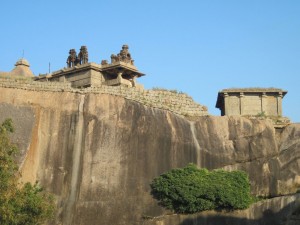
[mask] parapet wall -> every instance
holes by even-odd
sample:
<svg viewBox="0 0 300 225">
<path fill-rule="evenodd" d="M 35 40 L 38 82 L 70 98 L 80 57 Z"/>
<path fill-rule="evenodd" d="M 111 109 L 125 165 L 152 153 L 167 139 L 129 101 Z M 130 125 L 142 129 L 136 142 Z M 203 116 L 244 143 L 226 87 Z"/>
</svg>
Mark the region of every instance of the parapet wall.
<svg viewBox="0 0 300 225">
<path fill-rule="evenodd" d="M 207 108 L 193 101 L 191 97 L 186 94 L 182 93 L 175 93 L 170 91 L 164 90 L 141 90 L 134 88 L 130 88 L 119 86 L 98 86 L 80 89 L 72 88 L 70 83 L 66 82 L 39 82 L 26 79 L 22 79 L 0 78 L 0 87 L 7 88 L 14 88 L 35 91 L 69 92 L 85 94 L 92 93 L 107 94 L 124 97 L 126 99 L 132 100 L 138 102 L 147 106 L 167 110 L 173 112 L 180 115 L 189 116 L 203 116 L 208 115 Z"/>
</svg>

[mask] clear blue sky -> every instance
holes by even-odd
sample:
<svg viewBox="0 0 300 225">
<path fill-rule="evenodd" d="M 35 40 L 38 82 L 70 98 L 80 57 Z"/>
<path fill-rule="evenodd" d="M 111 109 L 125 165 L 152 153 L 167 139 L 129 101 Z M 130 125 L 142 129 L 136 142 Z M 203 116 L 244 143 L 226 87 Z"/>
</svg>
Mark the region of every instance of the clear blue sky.
<svg viewBox="0 0 300 225">
<path fill-rule="evenodd" d="M 31 63 L 31 68 L 36 75 L 47 72 L 50 61 L 52 71 L 64 68 L 69 49 L 74 48 L 78 51 L 81 45 L 87 45 L 89 52 L 89 60 L 98 63 L 103 59 L 110 59 L 111 53 L 118 53 L 124 43 L 128 44 L 136 66 L 147 75 L 139 80 L 147 89 L 154 87 L 163 87 L 169 89 L 176 89 L 187 93 L 193 97 L 195 101 L 207 106 L 211 114 L 220 115 L 219 109 L 215 109 L 215 103 L 218 91 L 225 88 L 240 87 L 275 87 L 285 89 L 289 92 L 283 100 L 283 113 L 295 122 L 300 122 L 300 36 L 300 0 L 188 0 L 184 1 L 156 0 L 151 1 L 119 0 L 112 1 L 84 0 L 80 1 L 58 0 L 45 1 L 41 0 L 10 0 L 1 2 L 0 26 L 1 30 L 0 41 L 1 50 L 0 59 L 0 71 L 10 71 L 18 58 L 22 57 L 22 51 L 25 50 L 25 58 Z"/>
</svg>

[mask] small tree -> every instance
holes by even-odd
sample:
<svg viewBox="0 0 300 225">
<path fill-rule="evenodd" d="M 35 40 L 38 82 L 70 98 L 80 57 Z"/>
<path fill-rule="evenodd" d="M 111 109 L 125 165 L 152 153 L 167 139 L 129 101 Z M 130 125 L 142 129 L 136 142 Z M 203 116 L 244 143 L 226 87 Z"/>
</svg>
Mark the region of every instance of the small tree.
<svg viewBox="0 0 300 225">
<path fill-rule="evenodd" d="M 53 196 L 45 192 L 37 184 L 33 185 L 27 183 L 23 185 L 18 182 L 18 174 L 17 176 L 18 167 L 14 159 L 18 151 L 17 147 L 10 142 L 9 134 L 14 131 L 11 118 L 4 121 L 0 127 L 0 225 L 34 225 L 41 224 L 54 215 L 55 207 Z"/>
<path fill-rule="evenodd" d="M 250 194 L 250 184 L 247 175 L 241 171 L 228 172 L 223 170 L 217 170 L 209 171 L 206 169 L 198 169 L 194 164 L 190 164 L 184 168 L 174 169 L 154 179 L 150 186 L 152 189 L 152 194 L 159 202 L 162 206 L 179 213 L 193 213 L 206 210 L 219 209 L 227 209 L 231 210 L 236 209 L 243 209 L 248 208 L 252 201 L 252 198 Z"/>
</svg>

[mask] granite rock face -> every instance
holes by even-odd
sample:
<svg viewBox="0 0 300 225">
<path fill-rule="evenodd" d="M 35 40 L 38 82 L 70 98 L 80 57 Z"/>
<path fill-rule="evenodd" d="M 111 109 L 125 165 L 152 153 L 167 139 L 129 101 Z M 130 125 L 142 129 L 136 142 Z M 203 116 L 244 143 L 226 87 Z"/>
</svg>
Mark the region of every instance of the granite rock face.
<svg viewBox="0 0 300 225">
<path fill-rule="evenodd" d="M 292 223 L 292 218 L 297 218 L 298 195 L 279 197 L 267 203 L 258 203 L 251 208 L 249 212 L 221 213 L 213 213 L 209 218 L 204 214 L 191 217 L 174 216 L 158 217 L 166 213 L 151 196 L 149 185 L 153 178 L 173 168 L 182 167 L 191 162 L 208 169 L 221 168 L 228 170 L 241 169 L 249 173 L 252 194 L 273 197 L 293 194 L 300 189 L 300 165 L 299 161 L 300 151 L 300 124 L 292 124 L 282 130 L 275 130 L 270 122 L 264 120 L 250 119 L 239 117 L 226 117 L 204 116 L 191 121 L 167 111 L 153 108 L 119 97 L 103 94 L 56 92 L 39 92 L 8 88 L 0 88 L 0 120 L 10 117 L 15 121 L 16 129 L 13 139 L 20 146 L 21 152 L 19 159 L 21 167 L 22 180 L 33 182 L 37 180 L 49 191 L 56 195 L 58 208 L 56 221 L 50 224 L 78 225 L 83 224 L 95 224 L 134 225 L 143 224 L 179 225 L 198 224 L 197 221 L 203 221 L 202 217 L 208 218 L 205 224 L 231 224 L 231 222 L 216 223 L 215 218 L 227 217 L 226 221 L 232 221 L 236 218 L 241 218 L 249 224 L 254 224 L 258 221 L 271 222 L 274 214 L 279 218 L 275 224 Z M 265 214 L 257 213 L 260 209 L 264 205 Z M 146 218 L 159 217 L 159 220 L 143 220 Z"/>
</svg>

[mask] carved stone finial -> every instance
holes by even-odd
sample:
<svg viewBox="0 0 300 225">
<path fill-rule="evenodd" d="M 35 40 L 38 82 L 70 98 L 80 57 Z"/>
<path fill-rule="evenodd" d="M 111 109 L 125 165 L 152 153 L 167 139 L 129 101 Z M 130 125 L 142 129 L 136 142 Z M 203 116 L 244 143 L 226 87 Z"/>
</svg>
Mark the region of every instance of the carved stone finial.
<svg viewBox="0 0 300 225">
<path fill-rule="evenodd" d="M 120 60 L 120 58 L 116 55 L 112 54 L 111 57 L 111 63 L 119 62 Z"/>
<path fill-rule="evenodd" d="M 116 55 L 112 54 L 111 57 L 111 63 L 119 62 L 123 62 L 128 63 L 132 65 L 133 65 L 134 61 L 131 57 L 131 55 L 128 50 L 129 49 L 128 45 L 123 45 L 122 48 L 123 49 L 119 51 L 121 52 Z"/>
<path fill-rule="evenodd" d="M 108 61 L 106 60 L 102 60 L 101 63 L 101 65 L 107 65 L 108 63 Z"/>
<path fill-rule="evenodd" d="M 121 61 L 123 62 L 132 64 L 132 61 L 131 54 L 130 54 L 128 49 L 129 49 L 128 45 L 124 45 L 123 44 L 122 49 L 118 55 L 119 56 Z"/>
<path fill-rule="evenodd" d="M 23 65 L 29 67 L 30 65 L 28 61 L 26 59 L 22 58 L 20 59 L 16 62 L 15 66 Z"/>
</svg>

